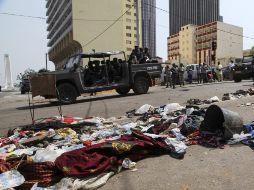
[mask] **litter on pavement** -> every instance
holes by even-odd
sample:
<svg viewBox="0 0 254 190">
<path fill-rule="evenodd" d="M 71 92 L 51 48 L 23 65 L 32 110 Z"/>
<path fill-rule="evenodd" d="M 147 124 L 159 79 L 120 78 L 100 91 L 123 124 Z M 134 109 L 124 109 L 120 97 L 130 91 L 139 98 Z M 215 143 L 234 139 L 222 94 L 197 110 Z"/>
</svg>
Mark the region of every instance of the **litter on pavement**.
<svg viewBox="0 0 254 190">
<path fill-rule="evenodd" d="M 116 118 L 112 118 L 106 119 L 98 117 L 83 118 L 68 116 L 47 118 L 38 120 L 32 125 L 22 126 L 9 131 L 7 136 L 0 138 L 0 189 L 5 189 L 17 187 L 20 189 L 91 189 L 96 189 L 106 183 L 109 178 L 124 169 L 128 169 L 134 171 L 138 169 L 136 162 L 148 157 L 153 157 L 166 154 L 170 155 L 174 158 L 183 159 L 189 145 L 199 145 L 212 148 L 223 148 L 227 143 L 231 145 L 239 142 L 254 148 L 254 122 L 244 125 L 240 116 L 236 113 L 213 105 L 208 108 L 200 108 L 193 106 L 184 107 L 176 103 L 156 107 L 146 104 L 135 110 L 128 111 L 126 114 L 132 121 L 122 123 Z M 210 101 L 219 101 L 219 97 L 212 97 Z"/>
</svg>

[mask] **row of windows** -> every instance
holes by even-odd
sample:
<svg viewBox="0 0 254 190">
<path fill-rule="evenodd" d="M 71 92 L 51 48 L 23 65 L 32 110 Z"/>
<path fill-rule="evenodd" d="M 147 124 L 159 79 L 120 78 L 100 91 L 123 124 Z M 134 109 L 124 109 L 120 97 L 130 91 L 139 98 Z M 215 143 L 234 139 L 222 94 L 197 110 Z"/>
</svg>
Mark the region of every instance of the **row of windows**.
<svg viewBox="0 0 254 190">
<path fill-rule="evenodd" d="M 126 33 L 126 37 L 132 37 L 132 34 L 130 33 Z M 137 36 L 137 34 L 134 34 L 135 39 Z"/>
<path fill-rule="evenodd" d="M 128 30 L 131 30 L 133 28 L 130 26 L 126 26 L 127 31 Z M 137 27 L 134 27 L 134 30 L 137 30 Z"/>
<path fill-rule="evenodd" d="M 126 18 L 126 22 L 127 22 L 131 23 L 132 21 L 132 19 L 128 18 Z M 136 23 L 136 20 L 134 18 L 133 23 Z"/>
</svg>

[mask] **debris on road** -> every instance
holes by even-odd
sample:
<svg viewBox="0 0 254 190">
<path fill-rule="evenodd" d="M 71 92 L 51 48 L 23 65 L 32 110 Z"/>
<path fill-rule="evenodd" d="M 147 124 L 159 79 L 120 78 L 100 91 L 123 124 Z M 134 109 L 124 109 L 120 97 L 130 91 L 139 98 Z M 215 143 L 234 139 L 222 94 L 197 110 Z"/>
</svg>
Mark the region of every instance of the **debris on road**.
<svg viewBox="0 0 254 190">
<path fill-rule="evenodd" d="M 134 122 L 132 121 L 121 123 L 115 118 L 106 119 L 98 117 L 82 118 L 69 116 L 55 117 L 37 120 L 34 125 L 23 126 L 9 131 L 7 136 L 0 138 L 0 187 L 9 188 L 19 186 L 19 189 L 35 189 L 38 187 L 46 187 L 52 189 L 95 189 L 105 184 L 110 177 L 124 169 L 137 170 L 136 162 L 145 158 L 168 154 L 177 159 L 183 159 L 188 145 L 199 145 L 214 148 L 224 148 L 225 144 L 243 143 L 254 148 L 254 124 L 243 125 L 241 117 L 236 113 L 213 105 L 208 108 L 200 108 L 193 106 L 183 107 L 176 103 L 156 107 L 146 105 L 142 106 L 138 109 L 127 112 L 127 116 L 137 120 Z M 218 96 L 210 99 L 212 101 L 219 101 Z M 14 178 L 6 183 L 3 179 Z"/>
<path fill-rule="evenodd" d="M 239 90 L 234 93 L 225 93 L 222 98 L 222 101 L 235 100 L 240 99 L 244 97 L 254 96 L 254 88 L 251 88 L 247 90 Z M 187 102 L 188 105 L 192 105 L 192 106 L 196 105 L 211 104 L 216 102 L 220 102 L 221 100 L 216 96 L 215 96 L 211 98 L 206 100 L 201 100 L 196 98 L 194 99 L 189 99 Z"/>
</svg>

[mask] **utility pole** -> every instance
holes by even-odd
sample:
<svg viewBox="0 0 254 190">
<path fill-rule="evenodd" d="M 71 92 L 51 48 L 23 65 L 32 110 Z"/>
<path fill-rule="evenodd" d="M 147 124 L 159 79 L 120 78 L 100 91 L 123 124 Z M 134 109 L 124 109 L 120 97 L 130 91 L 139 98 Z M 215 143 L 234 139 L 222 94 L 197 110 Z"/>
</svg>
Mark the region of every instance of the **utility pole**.
<svg viewBox="0 0 254 190">
<path fill-rule="evenodd" d="M 46 52 L 46 70 L 48 70 L 48 61 L 47 63 L 48 59 L 48 54 Z"/>
</svg>

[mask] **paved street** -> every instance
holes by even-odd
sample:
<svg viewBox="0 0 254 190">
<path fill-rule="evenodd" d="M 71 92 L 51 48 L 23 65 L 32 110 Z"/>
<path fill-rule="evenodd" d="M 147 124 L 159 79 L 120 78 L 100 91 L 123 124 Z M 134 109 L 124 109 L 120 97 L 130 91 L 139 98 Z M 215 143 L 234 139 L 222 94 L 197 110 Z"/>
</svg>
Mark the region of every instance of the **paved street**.
<svg viewBox="0 0 254 190">
<path fill-rule="evenodd" d="M 210 149 L 198 146 L 190 146 L 183 160 L 176 160 L 167 155 L 159 157 L 146 159 L 137 163 L 137 172 L 125 171 L 111 178 L 106 185 L 101 188 L 102 190 L 119 189 L 134 190 L 153 189 L 174 189 L 178 190 L 217 189 L 229 190 L 236 189 L 253 189 L 252 177 L 254 174 L 252 167 L 254 153 L 249 147 L 241 146 L 226 147 L 225 149 Z M 116 117 L 124 115 L 126 111 L 134 109 L 144 104 L 149 104 L 157 106 L 176 102 L 185 105 L 187 100 L 191 98 L 207 99 L 217 95 L 220 99 L 224 93 L 231 92 L 241 89 L 247 89 L 254 86 L 252 81 L 247 81 L 240 83 L 227 82 L 215 84 L 201 85 L 193 85 L 182 88 L 179 87 L 174 90 L 159 86 L 151 88 L 149 94 L 137 96 L 131 94 L 126 97 L 122 97 L 115 94 L 94 97 L 80 98 L 76 104 L 62 107 L 64 115 L 71 115 L 85 117 L 89 116 Z M 0 135 L 5 135 L 8 129 L 20 125 L 31 123 L 29 110 L 27 96 L 20 96 L 14 93 L 10 94 L 6 94 L 0 93 L 0 122 L 1 131 Z M 254 107 L 240 107 L 239 105 L 245 103 L 254 103 L 254 97 L 248 97 L 237 100 L 217 103 L 222 107 L 239 113 L 243 118 L 245 122 L 254 120 Z M 40 118 L 58 115 L 58 111 L 57 106 L 47 103 L 40 103 L 35 106 L 35 118 Z M 15 99 L 16 95 L 19 98 Z"/>
</svg>

